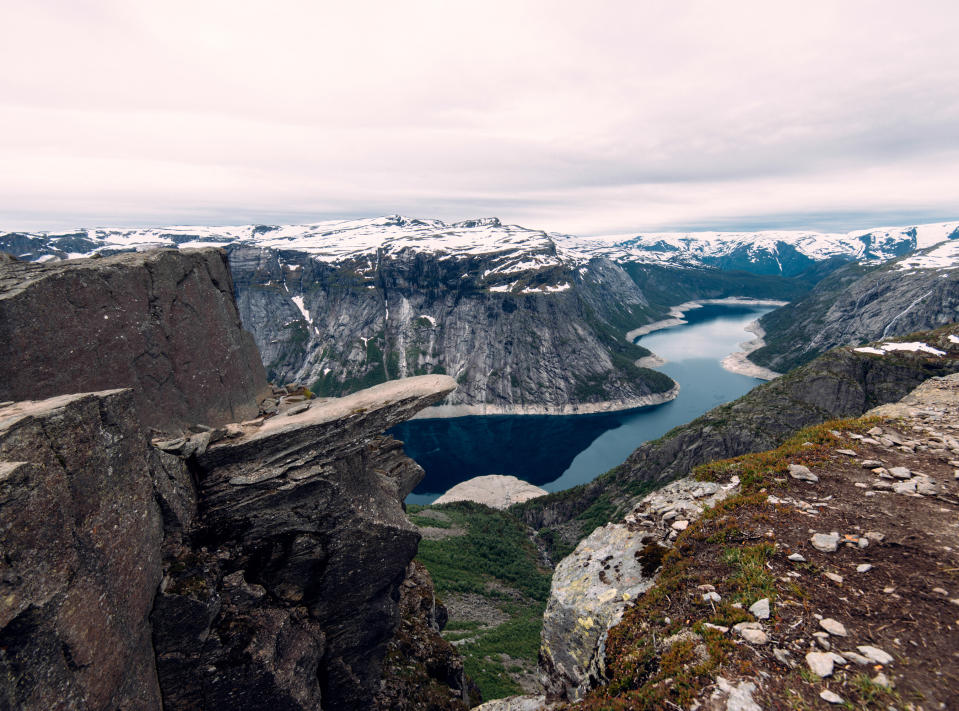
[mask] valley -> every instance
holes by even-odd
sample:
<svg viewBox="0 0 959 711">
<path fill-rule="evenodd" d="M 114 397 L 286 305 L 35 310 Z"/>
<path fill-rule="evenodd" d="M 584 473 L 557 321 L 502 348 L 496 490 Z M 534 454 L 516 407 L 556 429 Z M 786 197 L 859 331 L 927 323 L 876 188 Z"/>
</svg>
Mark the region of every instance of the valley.
<svg viewBox="0 0 959 711">
<path fill-rule="evenodd" d="M 5 261 L 10 330 L 6 361 L 33 354 L 14 399 L 30 396 L 31 367 L 63 370 L 51 396 L 78 381 L 101 388 L 130 384 L 133 396 L 97 393 L 106 421 L 137 405 L 141 410 L 126 428 L 170 426 L 163 414 L 178 413 L 173 430 L 145 445 L 154 495 L 150 581 L 163 580 L 152 611 L 144 601 L 135 614 L 152 616 L 155 638 L 135 640 L 147 671 L 155 663 L 161 686 L 150 689 L 174 709 L 208 694 L 225 700 L 239 688 L 254 709 L 281 693 L 292 708 L 327 707 L 466 709 L 480 700 L 527 694 L 515 702 L 539 710 L 564 699 L 591 707 L 620 704 L 619 690 L 688 702 L 656 686 L 660 677 L 621 674 L 635 648 L 666 669 L 662 648 L 632 639 L 635 617 L 614 628 L 633 598 L 646 604 L 682 572 L 671 562 L 689 552 L 683 533 L 706 506 L 752 505 L 756 487 L 778 485 L 778 479 L 701 476 L 761 462 L 780 461 L 764 452 L 782 446 L 796 460 L 807 437 L 811 446 L 844 449 L 866 426 L 847 421 L 838 440 L 821 426 L 899 400 L 926 381 L 959 372 L 954 289 L 957 255 L 955 223 L 827 235 L 803 233 L 652 235 L 590 240 L 504 225 L 494 218 L 452 223 L 393 217 L 302 226 L 88 231 L 69 235 L 6 233 L 0 246 L 18 253 Z M 124 378 L 77 360 L 74 371 L 57 364 L 70 343 L 30 336 L 38 310 L 65 319 L 54 331 L 70 341 L 71 319 L 103 342 L 134 342 L 134 366 Z M 434 498 L 458 482 L 485 473 L 513 474 L 550 492 L 499 511 L 473 502 L 433 505 Z M 218 303 L 218 359 L 239 370 L 203 380 L 203 397 L 190 389 L 205 360 L 189 349 L 204 346 L 203 299 Z M 730 546 L 702 554 L 696 565 L 721 577 L 743 565 Z M 10 449 L 16 487 L 28 482 L 30 438 L 18 435 Z M 607 630 L 616 643 L 607 673 L 594 645 Z M 54 424 L 64 406 L 55 399 L 36 410 Z M 142 404 L 151 388 L 170 399 L 160 410 Z M 709 625 L 740 624 L 742 615 L 724 609 Z M 785 374 L 765 384 L 750 375 L 764 366 Z M 253 646 L 261 633 L 283 640 L 266 651 Z M 783 519 L 775 519 L 792 547 L 802 545 Z M 211 399 L 225 404 L 200 416 L 195 406 Z M 763 330 L 766 344 L 756 350 L 742 345 Z M 727 652 L 742 642 L 704 636 Z M 68 665 L 59 665 L 56 678 L 73 685 Z M 921 497 L 931 491 L 925 479 L 911 478 Z M 80 420 L 62 436 L 83 440 Z M 9 401 L 15 418 L 34 410 Z M 714 682 L 697 676 L 698 694 Z M 124 283 L 135 297 L 124 310 Z M 183 417 L 211 418 L 212 427 Z"/>
</svg>

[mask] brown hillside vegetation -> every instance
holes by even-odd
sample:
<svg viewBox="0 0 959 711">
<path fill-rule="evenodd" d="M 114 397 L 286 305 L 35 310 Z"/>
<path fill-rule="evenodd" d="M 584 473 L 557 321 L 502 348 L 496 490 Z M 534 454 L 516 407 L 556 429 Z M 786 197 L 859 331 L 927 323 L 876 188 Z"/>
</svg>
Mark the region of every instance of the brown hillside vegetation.
<svg viewBox="0 0 959 711">
<path fill-rule="evenodd" d="M 959 464 L 959 381 L 953 376 L 928 381 L 900 405 L 884 407 L 883 416 L 832 422 L 804 430 L 776 450 L 708 464 L 696 469 L 698 479 L 724 481 L 738 475 L 742 491 L 707 512 L 678 536 L 675 547 L 664 556 L 658 581 L 610 632 L 607 647 L 607 683 L 575 707 L 585 709 L 816 709 L 825 708 L 925 710 L 954 708 L 959 685 L 959 486 L 954 474 Z M 770 617 L 764 619 L 762 605 L 748 609 L 763 598 L 769 601 Z"/>
</svg>

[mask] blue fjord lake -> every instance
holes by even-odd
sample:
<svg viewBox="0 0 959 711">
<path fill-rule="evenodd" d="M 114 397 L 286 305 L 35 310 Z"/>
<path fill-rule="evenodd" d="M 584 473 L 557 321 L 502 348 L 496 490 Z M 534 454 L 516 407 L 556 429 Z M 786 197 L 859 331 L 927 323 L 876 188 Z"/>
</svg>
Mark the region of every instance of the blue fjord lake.
<svg viewBox="0 0 959 711">
<path fill-rule="evenodd" d="M 764 381 L 724 370 L 719 362 L 752 336 L 744 327 L 771 309 L 767 306 L 707 305 L 685 313 L 686 324 L 657 331 L 640 338 L 637 342 L 668 362 L 658 368 L 681 385 L 679 397 L 664 404 L 613 413 L 560 416 L 474 416 L 457 418 L 412 420 L 395 427 L 389 433 L 404 442 L 406 452 L 424 468 L 427 475 L 406 501 L 412 504 L 427 504 L 458 483 L 477 476 L 492 474 L 512 475 L 553 492 L 590 481 L 624 461 L 635 448 L 721 404 L 737 398 Z"/>
</svg>

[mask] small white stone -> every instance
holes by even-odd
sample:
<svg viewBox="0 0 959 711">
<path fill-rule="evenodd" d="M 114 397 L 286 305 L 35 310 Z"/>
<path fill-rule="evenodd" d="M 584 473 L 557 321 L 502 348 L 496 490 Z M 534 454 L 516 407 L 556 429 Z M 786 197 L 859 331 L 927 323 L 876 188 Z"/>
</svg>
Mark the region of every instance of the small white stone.
<svg viewBox="0 0 959 711">
<path fill-rule="evenodd" d="M 892 688 L 892 683 L 888 677 L 884 673 L 880 672 L 871 680 L 876 684 L 880 686 L 888 689 Z"/>
<path fill-rule="evenodd" d="M 909 479 L 913 476 L 911 470 L 905 467 L 893 467 L 889 469 L 889 473 L 894 477 L 898 479 L 902 479 L 904 480 Z"/>
<path fill-rule="evenodd" d="M 788 560 L 795 562 L 805 562 L 806 560 L 800 553 L 795 553 L 788 556 Z"/>
<path fill-rule="evenodd" d="M 835 573 L 829 572 L 824 573 L 825 577 L 829 579 L 838 584 L 842 584 L 844 579 L 842 576 Z"/>
<path fill-rule="evenodd" d="M 789 474 L 793 479 L 810 482 L 818 482 L 819 480 L 817 476 L 811 472 L 809 468 L 803 465 L 795 464 L 790 464 L 788 468 Z"/>
<path fill-rule="evenodd" d="M 721 597 L 718 593 L 711 591 L 702 595 L 703 600 L 707 602 L 721 602 Z"/>
<path fill-rule="evenodd" d="M 677 520 L 672 523 L 672 529 L 677 531 L 681 531 L 685 530 L 689 525 L 689 520 Z"/>
<path fill-rule="evenodd" d="M 831 635 L 844 637 L 847 636 L 847 632 L 843 624 L 832 618 L 825 618 L 819 622 L 820 626 Z"/>
<path fill-rule="evenodd" d="M 843 698 L 833 692 L 825 689 L 820 692 L 820 698 L 832 704 L 840 704 L 844 703 Z"/>
<path fill-rule="evenodd" d="M 863 564 L 859 564 L 856 568 L 856 572 L 861 573 L 865 573 L 871 570 L 873 566 L 870 564 L 865 563 Z"/>
<path fill-rule="evenodd" d="M 881 664 L 885 665 L 893 662 L 893 657 L 883 650 L 869 645 L 861 645 L 856 648 L 860 651 L 859 652 L 877 664 Z"/>
<path fill-rule="evenodd" d="M 810 540 L 812 546 L 818 550 L 825 552 L 834 552 L 837 550 L 839 538 L 838 535 L 832 533 L 828 534 L 822 533 L 816 533 Z"/>
<path fill-rule="evenodd" d="M 829 652 L 808 652 L 805 657 L 807 664 L 811 671 L 820 677 L 827 677 L 832 675 L 834 668 L 834 660 Z"/>
<path fill-rule="evenodd" d="M 730 628 L 726 626 L 717 625 L 710 623 L 703 623 L 703 627 L 710 629 L 715 630 L 723 634 L 728 632 Z"/>
<path fill-rule="evenodd" d="M 749 607 L 749 612 L 758 619 L 768 619 L 770 616 L 770 604 L 768 598 L 762 598 Z"/>
</svg>

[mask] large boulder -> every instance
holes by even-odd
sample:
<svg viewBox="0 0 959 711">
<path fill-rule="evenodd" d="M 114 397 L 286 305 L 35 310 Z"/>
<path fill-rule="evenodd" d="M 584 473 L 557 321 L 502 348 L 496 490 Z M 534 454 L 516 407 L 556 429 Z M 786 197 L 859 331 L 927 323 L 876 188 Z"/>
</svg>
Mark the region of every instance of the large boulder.
<svg viewBox="0 0 959 711">
<path fill-rule="evenodd" d="M 0 397 L 0 401 L 39 399 L 65 394 L 130 386 L 141 422 L 148 427 L 169 430 L 196 423 L 212 425 L 244 420 L 257 415 L 259 400 L 269 394 L 265 373 L 252 336 L 242 329 L 233 294 L 233 283 L 225 255 L 220 249 L 168 250 L 122 254 L 104 258 L 33 263 L 16 261 L 0 262 Z"/>
<path fill-rule="evenodd" d="M 680 532 L 704 510 L 736 491 L 738 482 L 723 486 L 709 482 L 699 482 L 686 478 L 672 483 L 642 499 L 623 522 L 598 528 L 578 545 L 574 552 L 562 560 L 555 570 L 543 623 L 540 666 L 544 673 L 547 699 L 553 701 L 577 701 L 605 679 L 605 644 L 609 630 L 620 621 L 627 605 L 652 586 L 663 555 Z"/>
<path fill-rule="evenodd" d="M 160 545 L 164 534 L 161 513 L 154 496 L 154 478 L 169 478 L 138 424 L 133 395 L 127 389 L 12 404 L 0 408 L 0 573 L 0 709 L 159 709 L 160 703 L 152 645 L 149 615 L 161 573 Z"/>
</svg>

